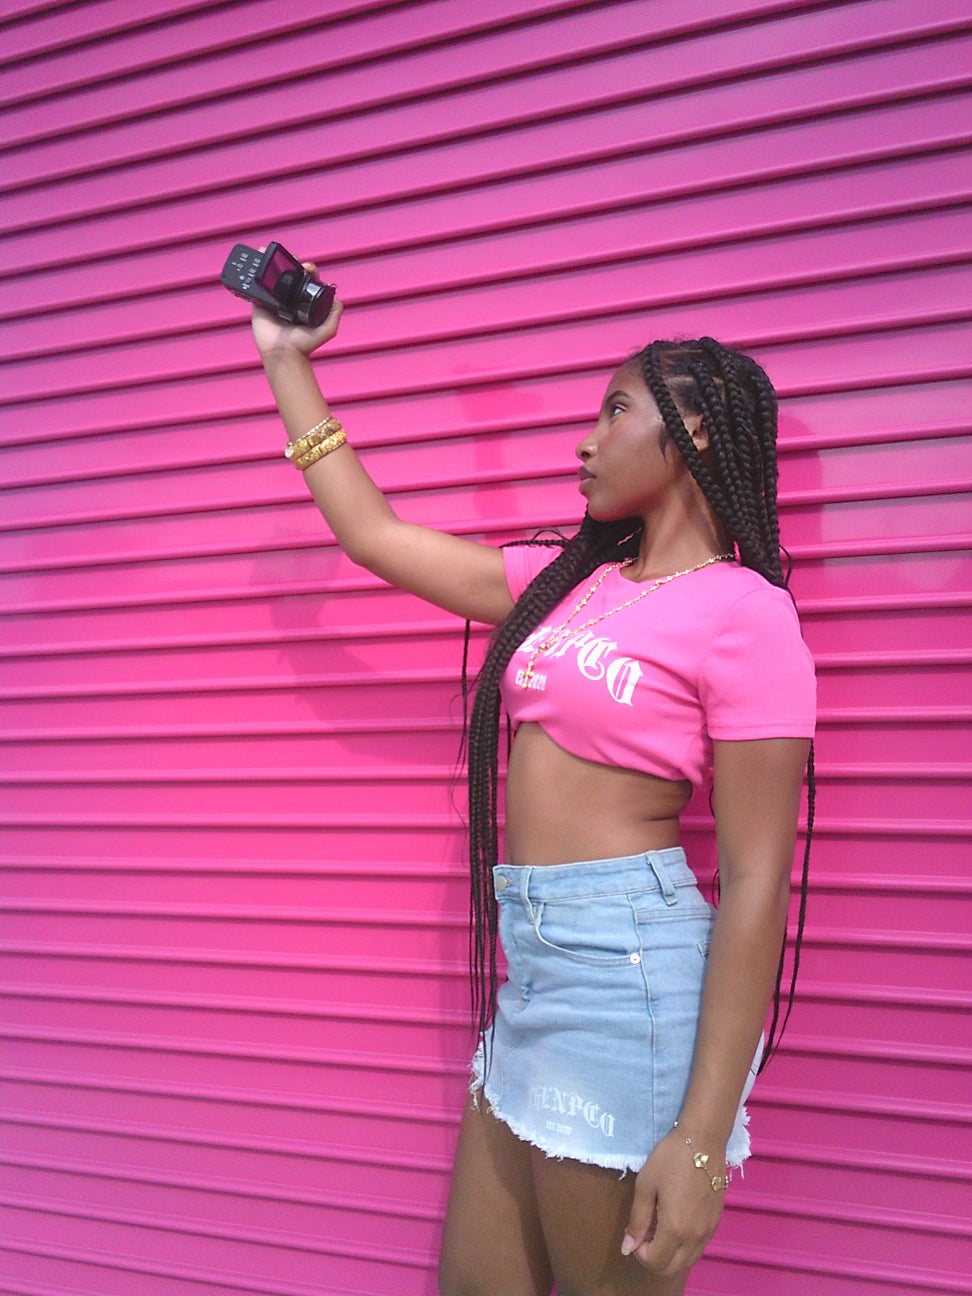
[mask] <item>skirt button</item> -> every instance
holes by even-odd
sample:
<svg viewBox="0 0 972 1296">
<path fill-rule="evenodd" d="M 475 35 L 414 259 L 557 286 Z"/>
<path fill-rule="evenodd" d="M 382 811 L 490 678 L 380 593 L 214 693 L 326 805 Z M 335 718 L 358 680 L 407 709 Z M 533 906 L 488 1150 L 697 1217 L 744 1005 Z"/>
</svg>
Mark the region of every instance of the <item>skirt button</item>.
<svg viewBox="0 0 972 1296">
<path fill-rule="evenodd" d="M 497 891 L 503 891 L 510 885 L 509 878 L 503 875 L 498 875 L 495 883 Z"/>
<path fill-rule="evenodd" d="M 631 964 L 639 964 L 641 961 L 641 956 L 639 952 L 634 952 L 629 955 L 629 960 Z"/>
</svg>

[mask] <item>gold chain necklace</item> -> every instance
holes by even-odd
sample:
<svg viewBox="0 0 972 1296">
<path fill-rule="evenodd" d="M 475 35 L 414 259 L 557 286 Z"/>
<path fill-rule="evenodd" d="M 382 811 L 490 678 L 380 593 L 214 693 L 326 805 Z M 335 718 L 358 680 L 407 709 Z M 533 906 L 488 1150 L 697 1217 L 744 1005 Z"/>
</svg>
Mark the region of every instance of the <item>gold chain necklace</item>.
<svg viewBox="0 0 972 1296">
<path fill-rule="evenodd" d="M 518 686 L 525 689 L 531 688 L 534 677 L 534 668 L 539 657 L 549 652 L 566 639 L 633 605 L 673 580 L 701 570 L 718 562 L 733 560 L 733 552 L 716 555 L 695 566 L 656 579 L 649 587 L 626 601 L 591 618 L 571 629 L 569 625 L 587 604 L 605 579 L 613 572 L 634 565 L 634 558 L 608 565 L 591 585 L 585 594 L 559 626 L 554 627 L 534 649 L 525 668 L 517 672 L 515 679 Z"/>
</svg>

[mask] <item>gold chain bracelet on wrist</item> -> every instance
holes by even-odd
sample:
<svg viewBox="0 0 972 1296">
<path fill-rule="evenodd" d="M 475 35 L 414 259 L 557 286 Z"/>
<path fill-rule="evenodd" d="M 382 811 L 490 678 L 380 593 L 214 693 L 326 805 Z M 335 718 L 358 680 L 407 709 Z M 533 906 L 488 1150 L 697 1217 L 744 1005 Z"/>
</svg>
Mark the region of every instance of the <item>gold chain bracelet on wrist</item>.
<svg viewBox="0 0 972 1296">
<path fill-rule="evenodd" d="M 692 1151 L 693 1164 L 705 1173 L 710 1182 L 710 1186 L 713 1192 L 725 1191 L 728 1187 L 729 1181 L 729 1176 L 728 1172 L 718 1175 L 712 1174 L 708 1168 L 709 1154 L 696 1150 L 692 1140 L 682 1132 L 676 1119 L 673 1128 Z"/>
</svg>

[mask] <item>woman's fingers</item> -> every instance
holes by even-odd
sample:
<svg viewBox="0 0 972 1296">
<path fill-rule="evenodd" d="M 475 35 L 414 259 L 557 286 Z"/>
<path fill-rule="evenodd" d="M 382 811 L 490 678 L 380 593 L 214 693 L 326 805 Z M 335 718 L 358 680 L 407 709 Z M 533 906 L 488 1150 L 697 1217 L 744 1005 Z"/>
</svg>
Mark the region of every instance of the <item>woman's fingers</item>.
<svg viewBox="0 0 972 1296">
<path fill-rule="evenodd" d="M 657 1192 L 652 1184 L 639 1176 L 629 1217 L 621 1245 L 622 1255 L 636 1254 L 653 1241 L 657 1224 Z"/>
</svg>

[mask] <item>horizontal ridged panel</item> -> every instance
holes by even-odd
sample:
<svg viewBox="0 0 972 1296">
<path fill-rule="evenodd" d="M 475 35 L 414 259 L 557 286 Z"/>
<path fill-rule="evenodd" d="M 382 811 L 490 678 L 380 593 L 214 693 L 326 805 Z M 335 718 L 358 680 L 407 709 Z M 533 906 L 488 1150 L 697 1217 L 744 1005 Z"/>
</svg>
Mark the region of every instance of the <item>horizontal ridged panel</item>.
<svg viewBox="0 0 972 1296">
<path fill-rule="evenodd" d="M 589 425 L 607 370 L 650 333 L 712 333 L 755 350 L 781 390 L 781 519 L 820 685 L 819 794 L 801 998 L 780 1054 L 752 1097 L 755 1156 L 690 1287 L 693 1296 L 969 1293 L 968 1063 L 970 625 L 969 228 L 972 22 L 961 0 L 612 2 L 518 0 L 514 5 L 320 0 L 305 6 L 106 0 L 71 7 L 23 0 L 4 10 L 0 188 L 0 813 L 4 914 L 0 928 L 0 1202 L 6 1242 L 2 1296 L 238 1296 L 423 1296 L 429 1292 L 468 1051 L 459 733 L 461 630 L 450 617 L 386 587 L 341 556 L 279 453 L 281 439 L 237 303 L 214 283 L 228 244 L 275 235 L 328 267 L 350 309 L 327 363 L 329 391 L 401 515 L 492 543 L 579 519 L 572 450 Z M 703 878 L 715 863 L 708 809 L 700 797 L 686 816 L 686 841 Z"/>
<path fill-rule="evenodd" d="M 772 74 L 793 47 L 781 45 L 775 59 L 751 58 L 753 46 L 744 29 L 678 42 L 678 60 L 659 64 L 656 47 L 632 50 L 625 5 L 578 15 L 570 27 L 580 36 L 609 35 L 627 47 L 578 66 L 521 73 L 515 105 L 497 95 L 490 79 L 510 77 L 510 48 L 523 40 L 514 30 L 494 42 L 476 41 L 475 60 L 460 63 L 472 89 L 437 88 L 435 81 L 456 82 L 457 51 L 443 45 L 385 69 L 400 81 L 397 101 L 343 122 L 338 143 L 334 123 L 324 120 L 289 132 L 291 167 L 283 168 L 279 153 L 266 149 L 257 133 L 236 144 L 212 139 L 228 121 L 225 99 L 204 113 L 179 114 L 173 122 L 172 150 L 146 160 L 136 140 L 111 146 L 113 131 L 101 131 L 91 162 L 100 170 L 123 165 L 136 185 L 109 210 L 167 201 L 173 196 L 236 188 L 242 175 L 266 179 L 271 186 L 286 170 L 292 175 L 315 167 L 326 149 L 331 168 L 360 169 L 360 161 L 375 156 L 392 175 L 401 175 L 400 152 L 455 150 L 455 140 L 467 141 L 466 166 L 479 162 L 483 170 L 506 172 L 543 159 L 554 133 L 554 118 L 587 110 L 596 115 L 590 127 L 581 119 L 571 137 L 577 161 L 597 150 L 603 129 L 613 118 L 623 141 L 629 101 L 653 95 L 671 95 L 681 110 L 678 123 L 662 111 L 659 124 L 659 140 L 683 138 L 713 121 L 739 115 L 739 96 L 714 83 L 727 76 L 760 75 L 769 94 L 744 120 L 750 128 L 805 113 L 808 100 L 819 108 L 864 105 L 968 85 L 968 47 L 961 36 L 945 45 L 933 67 L 913 45 L 872 53 L 873 35 L 843 45 L 864 47 L 857 59 L 865 75 L 866 93 L 859 82 L 841 80 L 827 61 L 829 39 L 805 50 L 806 61 L 822 60 L 814 67 Z M 96 215 L 106 209 L 105 194 L 91 177 L 56 178 L 65 168 L 43 148 L 19 147 L 8 187 L 23 175 L 33 184 L 45 181 L 51 203 L 44 224 L 70 212 Z M 331 75 L 330 88 L 337 104 L 366 93 L 376 85 L 373 63 Z M 38 224 L 28 199 L 13 192 L 0 197 L 0 213 L 11 231 Z M 515 135 L 523 151 L 512 167 L 482 135 L 501 126 Z M 806 28 L 821 31 L 818 17 L 790 17 L 788 36 L 798 40 Z M 549 48 L 545 57 L 570 59 L 578 44 L 572 41 L 563 49 Z M 214 74 L 230 84 L 232 54 Z M 181 68 L 170 73 L 177 94 L 185 94 Z M 295 104 L 291 86 L 277 90 L 277 101 Z M 929 6 L 958 13 L 958 5 L 927 0 Z M 864 28 L 861 11 L 846 10 L 846 18 Z M 12 140 L 16 141 L 16 110 L 9 114 Z M 412 24 L 415 18 L 402 12 L 396 20 Z M 727 107 L 721 119 L 703 115 Z M 695 62 L 687 76 L 683 60 Z"/>
</svg>

